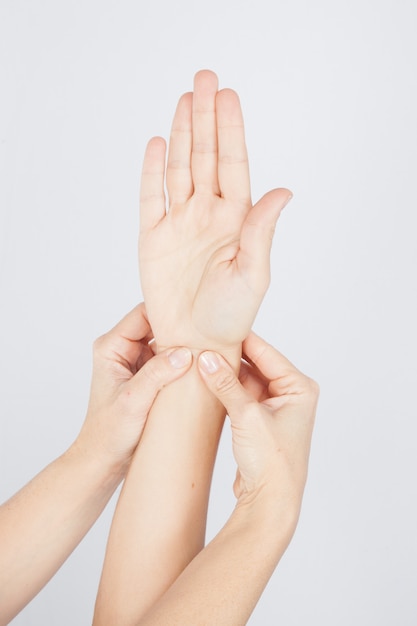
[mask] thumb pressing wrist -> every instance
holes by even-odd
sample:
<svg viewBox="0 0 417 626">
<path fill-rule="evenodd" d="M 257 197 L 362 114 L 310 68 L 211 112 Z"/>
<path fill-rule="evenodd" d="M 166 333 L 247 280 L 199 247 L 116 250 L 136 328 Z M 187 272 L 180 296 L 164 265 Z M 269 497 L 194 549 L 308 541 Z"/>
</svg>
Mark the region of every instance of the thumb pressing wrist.
<svg viewBox="0 0 417 626">
<path fill-rule="evenodd" d="M 175 369 L 181 369 L 185 367 L 190 365 L 192 358 L 191 351 L 186 348 L 175 348 L 168 352 L 167 355 L 170 365 Z"/>
<path fill-rule="evenodd" d="M 245 389 L 243 388 L 229 363 L 220 355 L 214 352 L 207 352 L 200 353 L 198 361 L 198 365 L 200 373 L 205 383 L 210 390 L 223 404 L 231 418 L 238 416 L 240 412 L 243 408 L 251 399 Z"/>
<path fill-rule="evenodd" d="M 165 351 L 149 359 L 133 377 L 129 382 L 130 389 L 135 390 L 141 400 L 142 405 L 150 407 L 159 391 L 166 385 L 183 376 L 190 367 L 192 362 L 192 354 L 190 350 L 186 348 L 179 347 Z"/>
</svg>

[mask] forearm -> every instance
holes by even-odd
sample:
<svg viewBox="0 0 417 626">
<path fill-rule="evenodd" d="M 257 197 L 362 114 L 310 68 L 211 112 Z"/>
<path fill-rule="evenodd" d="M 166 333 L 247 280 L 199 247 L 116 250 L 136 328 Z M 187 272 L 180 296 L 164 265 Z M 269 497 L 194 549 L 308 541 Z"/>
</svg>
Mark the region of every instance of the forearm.
<svg viewBox="0 0 417 626">
<path fill-rule="evenodd" d="M 212 472 L 224 416 L 224 407 L 210 394 L 194 366 L 188 374 L 162 391 L 157 398 L 151 411 L 144 433 L 129 470 L 116 510 L 110 535 L 96 607 L 95 624 L 134 624 L 168 588 L 204 545 L 207 508 Z"/>
<path fill-rule="evenodd" d="M 123 476 L 111 468 L 104 470 L 103 465 L 75 444 L 66 453 L 53 462 L 12 498 L 0 507 L 0 624 L 6 624 L 36 595 L 60 567 L 87 532 L 102 511 Z"/>
<path fill-rule="evenodd" d="M 194 626 L 198 624 L 222 626 L 242 626 L 246 624 L 269 579 L 286 548 L 294 531 L 297 514 L 292 514 L 272 502 L 258 505 L 258 503 L 237 507 L 226 525 L 209 545 L 197 555 L 159 602 L 155 604 L 145 617 L 138 621 L 136 626 Z"/>
</svg>

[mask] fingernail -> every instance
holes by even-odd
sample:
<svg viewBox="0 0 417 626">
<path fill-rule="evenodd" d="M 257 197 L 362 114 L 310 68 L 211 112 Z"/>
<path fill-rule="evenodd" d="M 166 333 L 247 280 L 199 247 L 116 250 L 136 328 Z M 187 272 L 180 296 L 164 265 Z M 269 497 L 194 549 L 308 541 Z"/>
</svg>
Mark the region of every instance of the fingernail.
<svg viewBox="0 0 417 626">
<path fill-rule="evenodd" d="M 179 369 L 183 368 L 191 362 L 191 351 L 186 348 L 178 348 L 171 351 L 168 355 L 168 359 L 170 363 L 174 368 Z"/>
<path fill-rule="evenodd" d="M 214 373 L 219 369 L 220 365 L 219 361 L 215 353 L 209 352 L 205 352 L 201 354 L 199 360 L 202 368 L 205 372 L 210 374 Z"/>
<path fill-rule="evenodd" d="M 290 192 L 285 202 L 285 203 L 282 208 L 284 209 L 292 199 L 293 197 L 293 196 L 292 192 Z"/>
</svg>

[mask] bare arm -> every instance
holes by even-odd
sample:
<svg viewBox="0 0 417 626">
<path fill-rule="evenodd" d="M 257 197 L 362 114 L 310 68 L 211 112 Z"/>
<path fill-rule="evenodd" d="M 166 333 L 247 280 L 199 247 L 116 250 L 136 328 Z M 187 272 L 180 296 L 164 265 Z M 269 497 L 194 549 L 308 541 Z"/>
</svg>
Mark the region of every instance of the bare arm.
<svg viewBox="0 0 417 626">
<path fill-rule="evenodd" d="M 131 464 L 114 516 L 96 605 L 95 624 L 132 624 L 154 604 L 204 546 L 207 506 L 213 465 L 225 410 L 203 387 L 194 367 L 173 389 L 164 389 L 155 402 L 139 447 Z"/>
<path fill-rule="evenodd" d="M 148 344 L 150 329 L 144 313 L 144 307 L 140 305 L 95 344 L 93 376 L 89 407 L 84 425 L 77 439 L 67 452 L 52 463 L 14 496 L 0 507 L 0 624 L 6 624 L 32 599 L 56 572 L 84 536 L 100 514 L 117 486 L 124 477 L 131 458 L 139 440 L 151 405 L 159 389 L 184 373 L 191 363 L 189 351 L 164 354 L 147 361 L 153 356 Z M 181 368 L 178 358 L 184 355 L 186 361 Z"/>
<path fill-rule="evenodd" d="M 204 349 L 210 348 L 221 352 L 237 370 L 240 362 L 241 343 L 249 331 L 269 282 L 269 255 L 272 232 L 281 209 L 292 195 L 285 189 L 271 191 L 257 204 L 252 207 L 242 115 L 237 95 L 229 89 L 218 91 L 217 78 L 212 72 L 204 71 L 196 74 L 193 94 L 187 93 L 180 99 L 174 119 L 165 174 L 165 141 L 157 137 L 150 141 L 145 155 L 141 191 L 141 222 L 139 253 L 142 286 L 150 322 L 159 349 L 171 345 L 188 345 L 196 356 Z M 160 394 L 150 415 L 141 444 L 133 461 L 118 504 L 111 531 L 96 605 L 95 624 L 134 624 L 170 586 L 184 568 L 203 547 L 210 482 L 224 411 L 202 381 L 195 367 L 185 377 Z M 167 212 L 164 192 L 165 175 L 169 199 Z"/>
<path fill-rule="evenodd" d="M 266 585 L 286 548 L 293 531 L 293 520 L 290 520 L 287 512 L 279 512 L 271 494 L 270 500 L 251 502 L 245 506 L 237 507 L 223 529 L 203 551 L 199 553 L 163 597 L 138 624 L 138 626 L 212 626 L 245 626 Z"/>
<path fill-rule="evenodd" d="M 298 519 L 307 472 L 310 443 L 318 394 L 317 385 L 293 366 L 284 357 L 252 333 L 244 344 L 245 356 L 254 366 L 244 366 L 242 379 L 244 386 L 237 380 L 231 367 L 218 355 L 211 354 L 211 370 L 200 369 L 208 387 L 226 406 L 231 420 L 233 449 L 238 468 L 234 489 L 238 499 L 236 507 L 228 522 L 216 537 L 190 564 L 162 598 L 137 625 L 142 626 L 193 626 L 197 625 L 240 626 L 246 624 L 264 588 L 293 535 Z"/>
<path fill-rule="evenodd" d="M 0 507 L 0 624 L 7 624 L 42 588 L 60 567 L 90 528 L 100 514 L 122 478 L 121 469 L 104 466 L 76 445 L 46 468 L 10 500 Z"/>
</svg>

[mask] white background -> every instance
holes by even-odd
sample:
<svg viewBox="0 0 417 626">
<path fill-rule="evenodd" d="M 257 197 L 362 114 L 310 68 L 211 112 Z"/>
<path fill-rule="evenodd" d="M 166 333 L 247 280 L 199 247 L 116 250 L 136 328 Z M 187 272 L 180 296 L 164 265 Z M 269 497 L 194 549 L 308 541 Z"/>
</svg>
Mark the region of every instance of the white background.
<svg viewBox="0 0 417 626">
<path fill-rule="evenodd" d="M 0 498 L 5 500 L 72 442 L 82 422 L 88 397 L 92 340 L 110 327 L 141 298 L 136 258 L 138 180 L 145 142 L 154 134 L 167 136 L 177 97 L 192 87 L 193 72 L 208 66 L 219 74 L 221 84 L 238 90 L 245 114 L 254 199 L 275 186 L 289 186 L 295 197 L 279 221 L 272 259 L 272 283 L 256 323 L 256 330 L 320 383 L 322 392 L 312 451 L 310 477 L 298 531 L 249 622 L 253 626 L 313 624 L 319 626 L 414 626 L 417 620 L 416 479 L 416 307 L 417 5 L 413 0 L 306 0 L 106 1 L 0 0 L 0 386 Z M 113 503 L 55 578 L 13 624 L 74 626 L 90 623 Z M 223 524 L 233 504 L 232 485 L 234 470 L 227 433 L 221 445 L 212 496 L 209 537 Z"/>
</svg>

